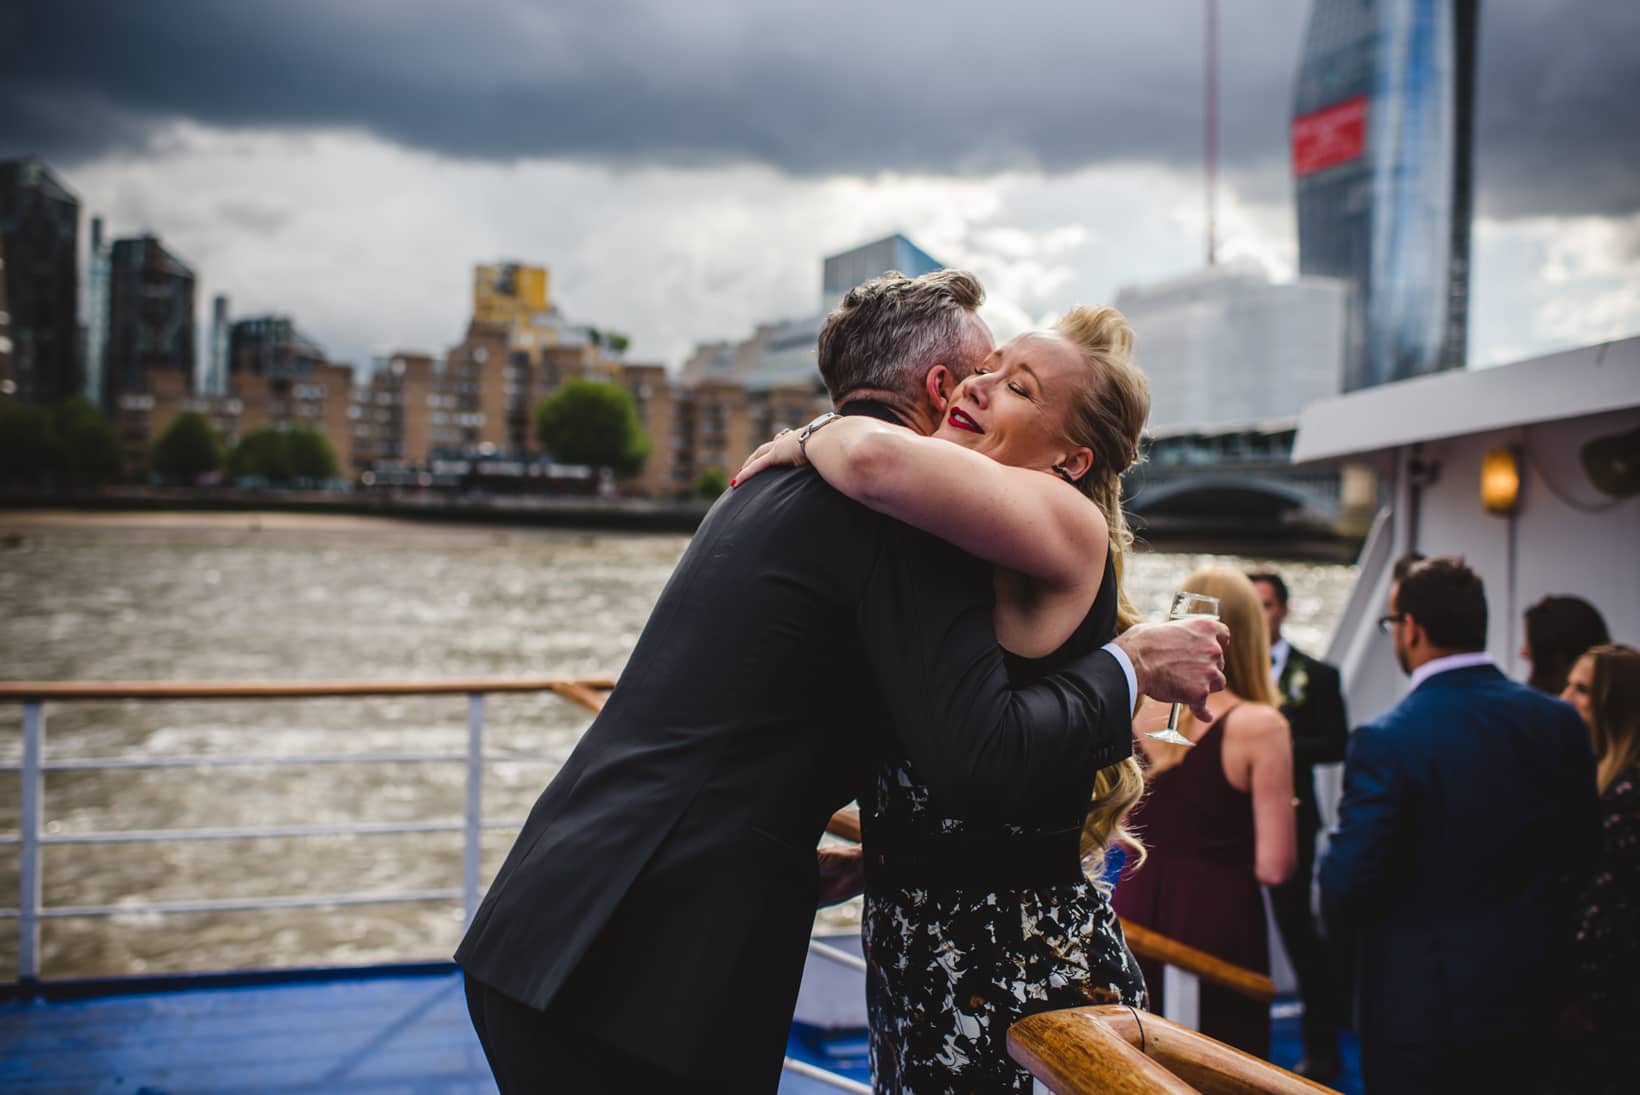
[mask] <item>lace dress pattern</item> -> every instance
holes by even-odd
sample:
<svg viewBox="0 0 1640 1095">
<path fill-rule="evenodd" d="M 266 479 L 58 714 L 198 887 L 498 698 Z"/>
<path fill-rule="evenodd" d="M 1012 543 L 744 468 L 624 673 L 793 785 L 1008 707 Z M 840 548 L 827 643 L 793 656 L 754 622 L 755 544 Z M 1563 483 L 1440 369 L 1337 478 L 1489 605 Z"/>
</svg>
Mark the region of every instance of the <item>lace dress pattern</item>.
<svg viewBox="0 0 1640 1095">
<path fill-rule="evenodd" d="M 1143 977 L 1104 892 L 1085 881 L 999 890 L 920 887 L 868 888 L 863 927 L 875 1092 L 911 1095 L 1032 1092 L 1031 1075 L 1008 1057 L 1005 1038 L 1008 1027 L 1023 1016 L 1040 1011 L 1097 1004 L 1124 1004 L 1144 1008 L 1148 1003 Z M 904 767 L 885 769 L 879 776 L 873 820 L 928 835 L 931 841 L 961 833 L 970 827 L 962 820 L 938 817 L 928 806 L 927 792 Z M 1020 826 L 990 825 L 1010 836 L 1029 836 Z"/>
</svg>

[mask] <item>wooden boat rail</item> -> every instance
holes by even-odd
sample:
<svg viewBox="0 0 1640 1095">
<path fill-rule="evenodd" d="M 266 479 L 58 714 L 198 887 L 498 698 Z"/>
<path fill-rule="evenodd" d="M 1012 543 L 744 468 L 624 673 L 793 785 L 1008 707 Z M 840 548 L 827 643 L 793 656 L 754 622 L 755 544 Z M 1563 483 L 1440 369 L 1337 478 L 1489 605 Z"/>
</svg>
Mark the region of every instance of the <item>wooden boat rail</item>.
<svg viewBox="0 0 1640 1095">
<path fill-rule="evenodd" d="M 1040 1087 L 1060 1095 L 1337 1095 L 1330 1089 L 1167 1019 L 1124 1006 L 1099 1006 L 1040 1013 L 1019 1021 L 1010 1028 L 1007 1038 L 1010 1055 L 1036 1078 Z"/>
</svg>

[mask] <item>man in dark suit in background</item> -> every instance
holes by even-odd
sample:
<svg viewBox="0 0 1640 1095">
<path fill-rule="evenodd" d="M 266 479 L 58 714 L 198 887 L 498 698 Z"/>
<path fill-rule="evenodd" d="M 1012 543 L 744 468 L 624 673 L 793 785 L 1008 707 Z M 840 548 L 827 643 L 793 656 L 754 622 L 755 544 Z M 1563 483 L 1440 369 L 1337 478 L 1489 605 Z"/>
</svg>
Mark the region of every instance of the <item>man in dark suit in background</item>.
<svg viewBox="0 0 1640 1095">
<path fill-rule="evenodd" d="M 992 567 L 845 498 L 805 467 L 767 473 L 719 499 L 693 538 L 652 613 L 607 704 L 534 807 L 458 950 L 475 1027 L 503 1092 L 691 1090 L 771 1092 L 776 1088 L 819 888 L 815 846 L 831 813 L 865 790 L 889 746 L 908 757 L 939 800 L 953 813 L 1033 820 L 1046 804 L 1087 793 L 1097 770 L 1129 754 L 1135 692 L 1204 708 L 1208 690 L 1222 686 L 1223 626 L 1141 625 L 1027 690 L 1010 691 L 992 624 Z M 853 290 L 826 322 L 819 343 L 820 370 L 843 413 L 868 414 L 929 433 L 952 387 L 992 351 L 991 335 L 975 312 L 984 293 L 971 276 L 946 270 L 920 278 L 884 277 Z"/>
<path fill-rule="evenodd" d="M 1312 908 L 1312 885 L 1320 816 L 1314 784 L 1313 765 L 1343 761 L 1347 744 L 1348 727 L 1338 670 L 1291 645 L 1281 632 L 1288 613 L 1288 589 L 1278 573 L 1262 572 L 1248 575 L 1261 599 L 1271 644 L 1272 675 L 1281 698 L 1281 710 L 1291 729 L 1298 860 L 1289 880 L 1269 889 L 1272 911 L 1285 948 L 1297 976 L 1304 1010 L 1302 1025 L 1304 1057 L 1294 1068 L 1302 1075 L 1325 1083 L 1341 1070 L 1338 1043 L 1340 993 L 1333 974 L 1333 956 L 1318 931 Z"/>
<path fill-rule="evenodd" d="M 1400 704 L 1352 733 L 1339 821 L 1320 869 L 1324 913 L 1333 936 L 1348 935 L 1357 949 L 1357 1021 L 1365 1082 L 1369 1093 L 1454 1092 L 1522 1093 L 1543 1091 L 1547 1028 L 1561 998 L 1573 894 L 1569 879 L 1579 879 L 1599 837 L 1593 759 L 1586 729 L 1572 707 L 1505 678 L 1485 654 L 1487 610 L 1482 581 L 1460 558 L 1409 558 L 1399 563 L 1382 628 L 1392 636 L 1398 664 L 1411 676 L 1412 691 Z"/>
</svg>

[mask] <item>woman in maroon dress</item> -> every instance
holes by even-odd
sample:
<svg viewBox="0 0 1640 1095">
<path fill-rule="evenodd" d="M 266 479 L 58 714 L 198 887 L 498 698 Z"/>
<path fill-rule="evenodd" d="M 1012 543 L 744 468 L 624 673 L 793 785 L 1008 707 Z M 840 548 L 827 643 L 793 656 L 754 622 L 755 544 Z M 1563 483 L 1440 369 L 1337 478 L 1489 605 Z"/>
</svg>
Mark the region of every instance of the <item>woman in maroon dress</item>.
<svg viewBox="0 0 1640 1095">
<path fill-rule="evenodd" d="M 1270 969 L 1262 886 L 1284 882 L 1296 860 L 1290 731 L 1279 711 L 1270 671 L 1269 644 L 1257 592 L 1241 572 L 1212 566 L 1191 575 L 1182 588 L 1220 598 L 1220 616 L 1232 634 L 1226 658 L 1227 689 L 1209 698 L 1214 721 L 1205 728 L 1185 713 L 1178 728 L 1195 746 L 1161 744 L 1142 734 L 1165 726 L 1168 708 L 1148 702 L 1136 718 L 1137 739 L 1147 761 L 1147 795 L 1131 817 L 1150 851 L 1147 860 L 1117 886 L 1114 903 L 1119 916 L 1240 966 L 1265 973 Z M 1199 1031 L 1251 1053 L 1268 1057 L 1271 1025 L 1267 1006 L 1205 982 L 1200 985 Z M 1141 961 L 1156 1013 L 1164 1008 L 1161 969 Z"/>
</svg>

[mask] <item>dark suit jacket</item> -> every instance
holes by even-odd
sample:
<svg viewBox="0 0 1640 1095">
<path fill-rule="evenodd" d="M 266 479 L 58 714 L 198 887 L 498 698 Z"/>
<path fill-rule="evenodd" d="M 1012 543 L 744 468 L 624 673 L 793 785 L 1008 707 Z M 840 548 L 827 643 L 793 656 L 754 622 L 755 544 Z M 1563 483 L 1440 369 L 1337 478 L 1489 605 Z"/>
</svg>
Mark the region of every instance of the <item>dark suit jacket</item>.
<svg viewBox="0 0 1640 1095">
<path fill-rule="evenodd" d="M 1319 872 L 1329 931 L 1344 934 L 1358 949 L 1359 1030 L 1365 1047 L 1374 1041 L 1447 1045 L 1508 1037 L 1551 1015 L 1565 968 L 1572 896 L 1568 883 L 1598 839 L 1593 757 L 1586 728 L 1570 706 L 1505 678 L 1491 665 L 1437 672 L 1398 705 L 1354 732 L 1349 745 L 1339 823 Z"/>
<path fill-rule="evenodd" d="M 1112 655 L 1098 650 L 1027 690 L 1010 691 L 992 625 L 991 568 L 842 497 L 806 468 L 769 472 L 724 495 L 695 535 L 653 611 L 608 703 L 532 810 L 455 956 L 469 975 L 536 1009 L 549 1007 L 614 1046 L 725 1090 L 775 1090 L 817 898 L 816 844 L 831 813 L 867 789 L 890 734 L 947 811 L 1036 821 L 1087 797 L 1095 772 L 1131 752 L 1129 698 L 1123 670 Z"/>
<path fill-rule="evenodd" d="M 1341 679 L 1337 669 L 1306 654 L 1289 643 L 1288 655 L 1277 686 L 1282 698 L 1281 711 L 1288 721 L 1292 734 L 1294 765 L 1293 778 L 1300 832 L 1313 835 L 1319 830 L 1320 820 L 1314 787 L 1313 768 L 1315 764 L 1344 761 L 1348 737 L 1348 725 L 1341 690 Z"/>
</svg>

